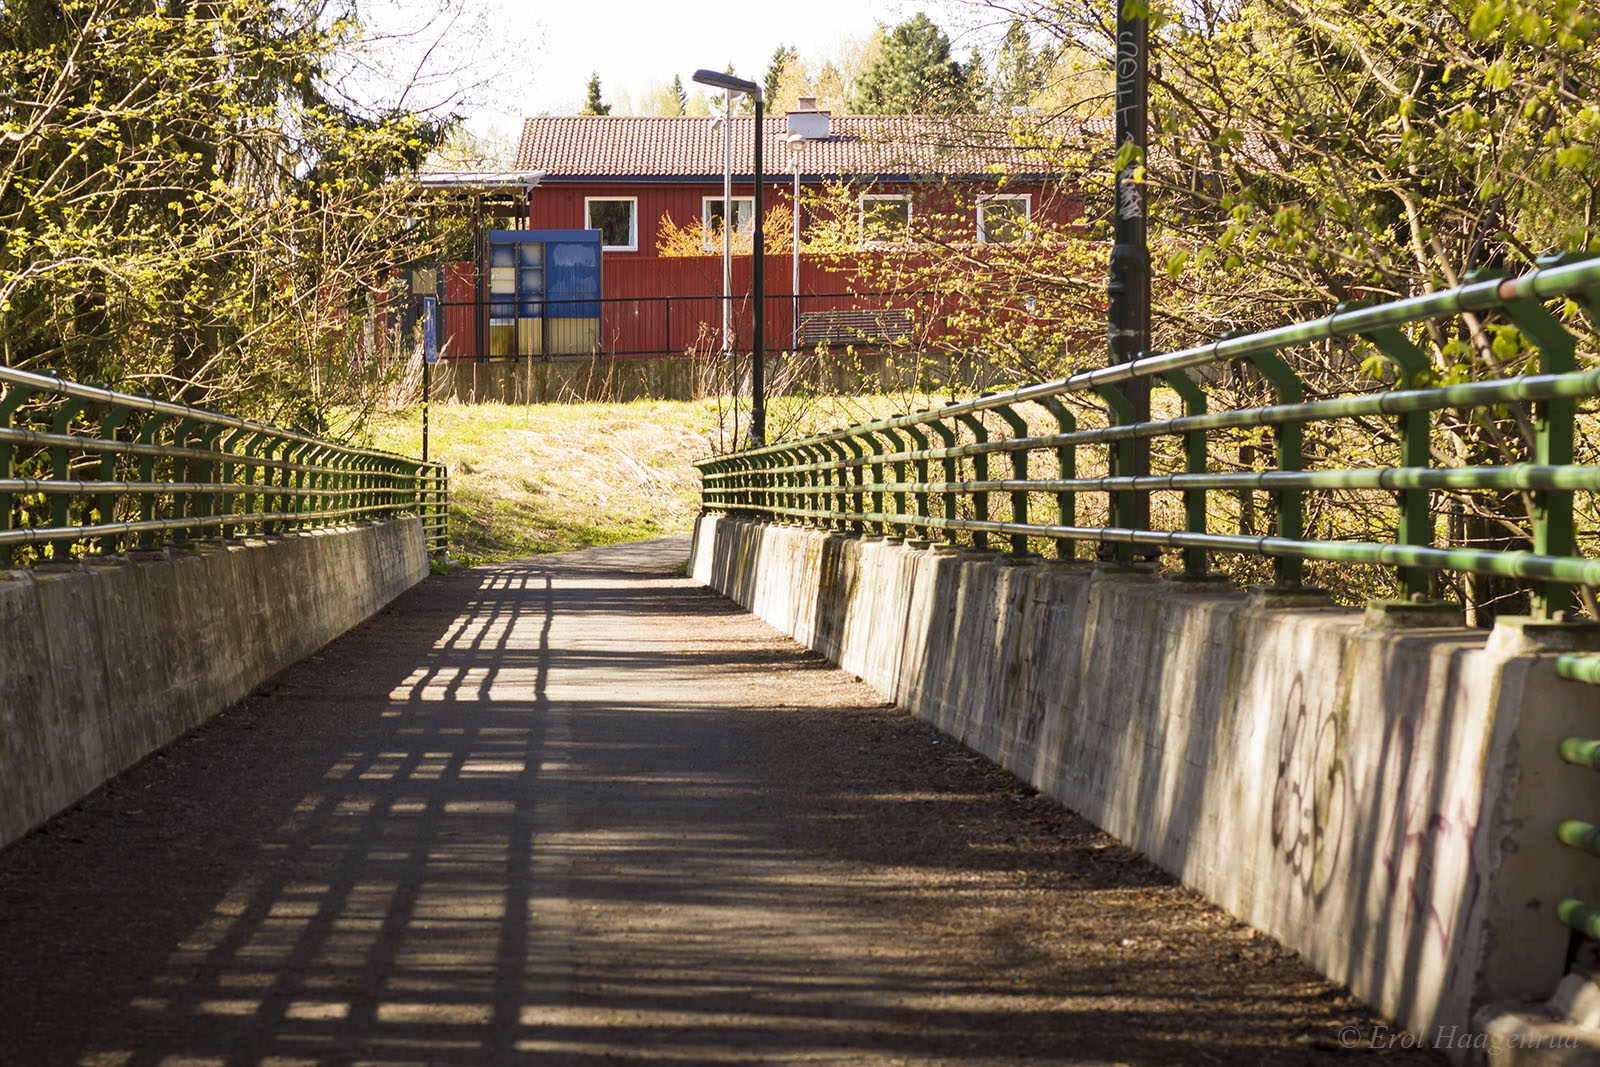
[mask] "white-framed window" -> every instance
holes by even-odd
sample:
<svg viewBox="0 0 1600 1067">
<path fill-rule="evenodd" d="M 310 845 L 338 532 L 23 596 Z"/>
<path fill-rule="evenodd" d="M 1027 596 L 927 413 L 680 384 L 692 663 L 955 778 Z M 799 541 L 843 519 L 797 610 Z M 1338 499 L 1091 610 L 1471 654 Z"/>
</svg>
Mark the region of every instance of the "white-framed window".
<svg viewBox="0 0 1600 1067">
<path fill-rule="evenodd" d="M 891 243 L 909 240 L 912 215 L 911 198 L 904 194 L 862 194 L 860 198 L 860 227 L 865 240 L 871 244 Z"/>
<path fill-rule="evenodd" d="M 723 197 L 702 197 L 703 249 L 709 252 L 720 252 L 722 245 L 722 228 L 725 215 Z M 733 231 L 736 245 L 739 238 L 753 241 L 754 217 L 754 198 L 734 196 L 733 201 Z"/>
<path fill-rule="evenodd" d="M 638 251 L 637 197 L 585 197 L 585 228 L 602 230 L 602 251 Z"/>
<path fill-rule="evenodd" d="M 979 197 L 977 208 L 977 239 L 979 243 L 1012 243 L 1026 239 L 1031 218 L 1031 194 L 993 194 Z"/>
</svg>

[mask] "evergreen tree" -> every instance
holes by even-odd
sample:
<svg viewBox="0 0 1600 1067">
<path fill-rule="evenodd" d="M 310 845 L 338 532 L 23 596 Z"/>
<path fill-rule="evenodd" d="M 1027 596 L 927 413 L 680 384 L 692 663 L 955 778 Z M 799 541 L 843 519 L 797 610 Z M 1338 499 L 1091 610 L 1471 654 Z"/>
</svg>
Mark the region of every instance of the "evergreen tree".
<svg viewBox="0 0 1600 1067">
<path fill-rule="evenodd" d="M 677 100 L 678 109 L 676 113 L 680 116 L 687 114 L 687 108 L 688 98 L 681 80 L 681 76 L 675 75 L 673 80 L 672 89 L 673 93 Z"/>
<path fill-rule="evenodd" d="M 1002 111 L 1031 106 L 1036 94 L 1043 88 L 1047 58 L 1035 50 L 1023 22 L 1013 18 L 1008 27 L 997 56 L 993 92 L 995 108 Z"/>
<path fill-rule="evenodd" d="M 600 81 L 597 72 L 592 72 L 587 87 L 587 99 L 579 114 L 600 116 L 609 115 L 611 111 L 611 106 L 603 101 Z"/>
<path fill-rule="evenodd" d="M 765 100 L 769 103 L 777 99 L 781 82 L 785 71 L 788 67 L 798 62 L 799 57 L 797 49 L 793 47 L 780 45 L 773 54 L 764 79 Z"/>
<path fill-rule="evenodd" d="M 980 113 L 989 111 L 994 101 L 994 87 L 980 50 L 975 45 L 963 70 L 967 110 Z"/>
<path fill-rule="evenodd" d="M 972 106 L 962 65 L 951 58 L 950 41 L 944 32 L 922 12 L 899 24 L 885 35 L 876 61 L 859 77 L 851 110 L 866 114 L 898 114 L 945 111 L 970 111 Z"/>
</svg>

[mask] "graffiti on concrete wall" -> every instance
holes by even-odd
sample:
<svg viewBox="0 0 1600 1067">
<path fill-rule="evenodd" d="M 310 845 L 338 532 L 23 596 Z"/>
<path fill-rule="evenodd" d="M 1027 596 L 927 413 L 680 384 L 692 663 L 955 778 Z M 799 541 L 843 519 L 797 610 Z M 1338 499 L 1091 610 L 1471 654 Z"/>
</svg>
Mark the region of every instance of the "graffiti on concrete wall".
<svg viewBox="0 0 1600 1067">
<path fill-rule="evenodd" d="M 1390 898 L 1403 903 L 1403 930 L 1407 941 L 1429 947 L 1444 957 L 1456 947 L 1457 933 L 1471 924 L 1481 901 L 1482 872 L 1473 861 L 1473 847 L 1479 831 L 1479 813 L 1466 796 L 1448 797 L 1433 759 L 1414 759 L 1415 725 L 1408 719 L 1395 723 L 1387 748 L 1403 771 L 1381 853 Z M 1423 769 L 1412 773 L 1419 762 Z"/>
<path fill-rule="evenodd" d="M 1333 710 L 1314 715 L 1306 708 L 1304 678 L 1297 673 L 1284 708 L 1286 725 L 1280 736 L 1271 819 L 1271 842 L 1300 881 L 1319 902 L 1339 868 L 1350 810 L 1350 784 L 1344 766 L 1344 717 Z"/>
</svg>

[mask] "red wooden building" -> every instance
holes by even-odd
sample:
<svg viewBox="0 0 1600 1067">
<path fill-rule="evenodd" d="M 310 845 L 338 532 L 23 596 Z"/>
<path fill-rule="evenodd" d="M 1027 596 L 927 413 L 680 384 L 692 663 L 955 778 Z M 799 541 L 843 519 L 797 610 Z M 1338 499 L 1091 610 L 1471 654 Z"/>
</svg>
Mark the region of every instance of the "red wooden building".
<svg viewBox="0 0 1600 1067">
<path fill-rule="evenodd" d="M 707 332 L 720 332 L 723 311 L 720 225 L 729 212 L 724 202 L 724 134 L 721 123 L 704 117 L 554 116 L 525 119 L 516 162 L 517 172 L 539 176 L 526 193 L 526 227 L 533 231 L 599 230 L 601 241 L 601 297 L 596 325 L 566 341 L 543 340 L 527 352 L 486 345 L 480 323 L 493 301 L 488 265 L 454 264 L 444 270 L 448 355 L 469 358 L 591 353 L 619 356 L 679 355 L 706 347 Z M 790 222 L 796 180 L 801 189 L 801 249 L 818 221 L 807 214 L 826 198 L 836 230 L 853 226 L 861 257 L 902 254 L 934 226 L 943 240 L 981 245 L 1026 239 L 1032 226 L 1073 223 L 1083 210 L 1038 149 L 1026 147 L 1053 139 L 1109 136 L 1108 120 L 1027 120 L 1030 137 L 1021 137 L 1009 116 L 831 116 L 802 104 L 801 110 L 766 118 L 762 127 L 765 209 Z M 788 254 L 769 255 L 766 267 L 768 342 L 773 350 L 822 341 L 869 341 L 903 335 L 913 295 L 865 292 L 848 258 L 800 255 L 798 289 L 793 285 L 796 260 Z M 734 317 L 742 346 L 748 342 L 755 123 L 750 116 L 731 119 L 732 222 L 735 234 L 744 237 L 746 254 L 733 256 Z M 678 230 L 670 255 L 657 248 L 664 229 Z"/>
</svg>

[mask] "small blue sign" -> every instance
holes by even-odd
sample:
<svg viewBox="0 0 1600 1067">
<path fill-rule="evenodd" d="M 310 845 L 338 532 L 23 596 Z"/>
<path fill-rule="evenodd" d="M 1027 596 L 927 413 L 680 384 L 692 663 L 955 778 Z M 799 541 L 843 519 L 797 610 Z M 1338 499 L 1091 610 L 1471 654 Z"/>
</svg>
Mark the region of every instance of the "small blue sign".
<svg viewBox="0 0 1600 1067">
<path fill-rule="evenodd" d="M 422 314 L 424 322 L 423 344 L 425 361 L 430 364 L 438 362 L 438 343 L 436 321 L 436 297 L 422 297 Z"/>
</svg>

